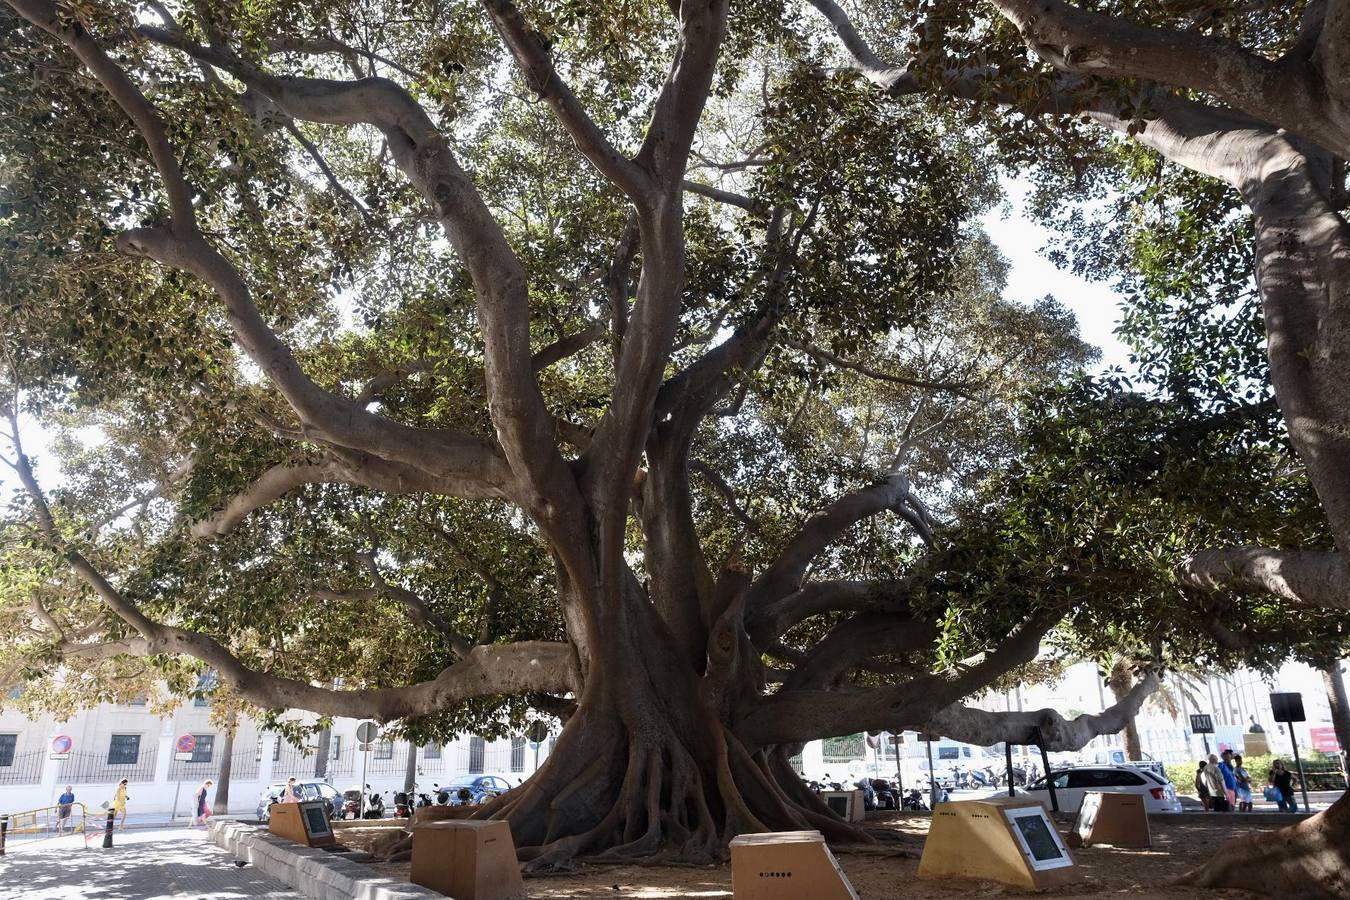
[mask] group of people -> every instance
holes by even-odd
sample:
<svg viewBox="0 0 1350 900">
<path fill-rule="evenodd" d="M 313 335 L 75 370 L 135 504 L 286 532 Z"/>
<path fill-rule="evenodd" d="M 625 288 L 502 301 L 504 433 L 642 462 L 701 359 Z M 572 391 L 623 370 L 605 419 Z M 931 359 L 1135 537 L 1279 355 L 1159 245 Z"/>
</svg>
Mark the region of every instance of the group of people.
<svg viewBox="0 0 1350 900">
<path fill-rule="evenodd" d="M 1230 750 L 1224 750 L 1220 755 L 1210 754 L 1207 760 L 1199 760 L 1194 785 L 1200 800 L 1207 810 L 1217 812 L 1239 811 L 1250 812 L 1253 808 L 1252 784 L 1250 774 L 1244 766 L 1241 755 L 1236 755 Z M 1298 812 L 1294 791 L 1294 775 L 1277 759 L 1273 764 L 1263 795 L 1266 799 L 1276 801 L 1281 812 Z"/>
</svg>

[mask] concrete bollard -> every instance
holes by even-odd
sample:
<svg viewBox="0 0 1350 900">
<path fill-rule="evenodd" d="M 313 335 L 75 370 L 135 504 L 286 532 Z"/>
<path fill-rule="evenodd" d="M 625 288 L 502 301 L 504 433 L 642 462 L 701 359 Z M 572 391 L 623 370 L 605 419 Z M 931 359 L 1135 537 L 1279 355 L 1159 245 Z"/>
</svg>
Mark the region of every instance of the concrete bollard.
<svg viewBox="0 0 1350 900">
<path fill-rule="evenodd" d="M 107 816 L 102 846 L 104 849 L 113 848 L 113 836 L 116 811 L 109 808 Z"/>
</svg>

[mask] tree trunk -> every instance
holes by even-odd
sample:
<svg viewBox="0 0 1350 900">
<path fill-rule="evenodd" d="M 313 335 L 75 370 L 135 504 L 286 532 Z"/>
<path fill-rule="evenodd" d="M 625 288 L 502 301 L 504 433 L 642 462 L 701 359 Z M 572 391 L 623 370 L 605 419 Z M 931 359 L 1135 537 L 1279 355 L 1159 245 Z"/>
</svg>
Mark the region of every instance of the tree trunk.
<svg viewBox="0 0 1350 900">
<path fill-rule="evenodd" d="M 231 720 L 225 732 L 221 750 L 222 756 L 218 776 L 213 807 L 213 813 L 218 815 L 228 813 L 230 784 L 232 773 L 232 760 L 238 721 L 237 714 Z"/>
<path fill-rule="evenodd" d="M 318 733 L 314 775 L 315 779 L 326 780 L 327 775 L 332 735 L 331 728 L 324 728 Z"/>
<path fill-rule="evenodd" d="M 1350 703 L 1339 662 L 1333 662 L 1321 671 L 1328 697 L 1333 725 L 1342 753 L 1342 765 L 1347 777 L 1347 787 L 1350 787 Z"/>
<path fill-rule="evenodd" d="M 1346 792 L 1331 808 L 1308 819 L 1273 833 L 1241 838 L 1222 845 L 1209 862 L 1185 876 L 1181 883 L 1213 888 L 1226 887 L 1241 888 L 1289 900 L 1330 900 L 1350 896 L 1350 792 Z"/>
<path fill-rule="evenodd" d="M 818 830 L 834 841 L 866 841 L 870 838 L 832 813 L 775 752 L 749 750 L 734 732 L 734 695 L 714 658 L 735 648 L 710 646 L 706 671 L 700 673 L 683 654 L 674 653 L 670 632 L 646 599 L 634 596 L 608 610 L 610 652 L 594 655 L 577 705 L 546 761 L 529 781 L 478 812 L 477 816 L 509 820 L 521 858 L 532 870 L 560 866 L 579 853 L 606 860 L 675 860 L 706 863 L 724 858 L 727 842 L 738 833 L 781 830 Z"/>
<path fill-rule="evenodd" d="M 1129 693 L 1133 686 L 1133 674 L 1125 658 L 1118 658 L 1109 674 L 1108 683 L 1117 704 L 1121 703 Z M 1141 760 L 1143 756 L 1135 715 L 1129 715 L 1125 727 L 1120 733 L 1124 741 L 1127 760 Z"/>
<path fill-rule="evenodd" d="M 417 773 L 417 754 L 418 748 L 415 742 L 409 740 L 408 745 L 408 752 L 405 770 L 405 777 L 402 791 L 411 793 L 414 789 Z"/>
</svg>

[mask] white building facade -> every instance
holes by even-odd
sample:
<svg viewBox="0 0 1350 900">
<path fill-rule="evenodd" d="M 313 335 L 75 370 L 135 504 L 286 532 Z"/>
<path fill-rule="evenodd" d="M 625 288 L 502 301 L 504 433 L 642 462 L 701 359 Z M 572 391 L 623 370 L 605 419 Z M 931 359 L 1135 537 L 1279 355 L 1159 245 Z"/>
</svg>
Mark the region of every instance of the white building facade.
<svg viewBox="0 0 1350 900">
<path fill-rule="evenodd" d="M 90 811 L 112 798 L 118 781 L 128 778 L 129 814 L 190 815 L 191 797 L 204 779 L 219 781 L 226 743 L 224 730 L 211 722 L 208 705 L 190 700 L 163 717 L 142 704 L 102 705 L 61 722 L 49 716 L 32 720 L 13 710 L 0 711 L 0 812 L 19 812 L 53 805 L 68 783 Z M 411 747 L 407 742 L 376 740 L 362 753 L 355 735 L 360 719 L 334 719 L 324 754 L 320 737 L 311 736 L 304 747 L 295 747 L 277 734 L 260 730 L 253 721 L 240 719 L 231 754 L 229 812 L 245 816 L 255 810 L 260 793 L 268 785 L 291 777 L 325 780 L 340 791 L 366 782 L 376 791 L 403 790 L 411 759 L 417 790 L 429 792 L 467 773 L 494 773 L 515 784 L 533 774 L 552 748 L 553 736 L 538 744 L 521 737 L 492 741 L 471 735 L 449 743 Z M 192 752 L 178 752 L 179 740 L 191 734 Z M 315 717 L 297 714 L 295 720 L 313 722 Z"/>
</svg>

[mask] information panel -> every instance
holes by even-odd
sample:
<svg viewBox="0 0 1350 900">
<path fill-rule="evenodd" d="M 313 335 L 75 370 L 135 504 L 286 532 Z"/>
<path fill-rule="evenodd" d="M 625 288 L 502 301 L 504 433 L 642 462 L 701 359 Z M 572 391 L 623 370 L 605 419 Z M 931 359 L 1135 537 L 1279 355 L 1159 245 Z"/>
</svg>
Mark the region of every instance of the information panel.
<svg viewBox="0 0 1350 900">
<path fill-rule="evenodd" d="M 1004 815 L 1013 827 L 1013 831 L 1032 868 L 1038 871 L 1073 866 L 1073 861 L 1055 829 L 1048 819 L 1044 808 L 1038 806 L 1004 810 Z"/>
</svg>

